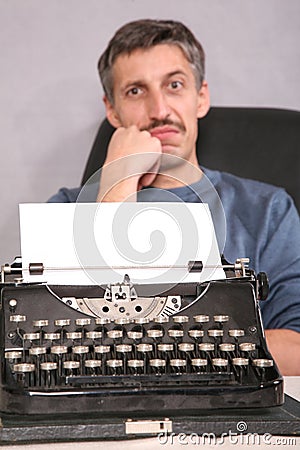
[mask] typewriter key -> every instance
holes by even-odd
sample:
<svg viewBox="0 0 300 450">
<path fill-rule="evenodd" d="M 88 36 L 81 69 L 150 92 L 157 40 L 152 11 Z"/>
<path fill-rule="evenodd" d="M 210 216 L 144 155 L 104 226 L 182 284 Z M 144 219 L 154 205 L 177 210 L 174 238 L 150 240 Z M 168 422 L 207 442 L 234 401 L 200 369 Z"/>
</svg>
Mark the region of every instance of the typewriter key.
<svg viewBox="0 0 300 450">
<path fill-rule="evenodd" d="M 174 350 L 174 346 L 171 342 L 169 345 L 169 343 L 167 344 L 158 344 L 157 349 L 158 347 L 158 351 L 165 352 L 170 352 Z"/>
<path fill-rule="evenodd" d="M 127 363 L 128 367 L 135 368 L 135 369 L 139 368 L 143 368 L 144 366 L 144 360 L 134 359 L 130 360 L 128 360 Z"/>
<path fill-rule="evenodd" d="M 40 365 L 41 370 L 50 371 L 55 370 L 59 367 L 58 366 L 56 362 L 44 362 L 40 364 Z"/>
<path fill-rule="evenodd" d="M 45 319 L 46 320 L 35 320 L 33 321 L 33 325 L 34 327 L 38 327 L 41 328 L 49 325 L 49 321 Z"/>
<path fill-rule="evenodd" d="M 21 359 L 22 357 L 22 352 L 20 351 L 9 351 L 5 352 L 5 359 L 14 360 Z"/>
<path fill-rule="evenodd" d="M 90 325 L 91 321 L 91 319 L 89 318 L 79 318 L 75 320 L 75 324 L 78 326 L 85 326 Z"/>
<path fill-rule="evenodd" d="M 223 343 L 219 344 L 219 349 L 224 352 L 233 352 L 235 349 L 235 345 L 231 343 Z"/>
<path fill-rule="evenodd" d="M 71 322 L 71 320 L 69 319 L 58 319 L 54 321 L 55 326 L 61 326 L 61 327 L 65 326 L 69 326 Z"/>
<path fill-rule="evenodd" d="M 194 339 L 198 339 L 203 337 L 204 335 L 204 331 L 200 329 L 190 329 L 188 332 L 189 336 L 193 338 Z"/>
<path fill-rule="evenodd" d="M 26 333 L 23 335 L 23 339 L 25 340 L 29 340 L 31 341 L 40 339 L 40 333 Z"/>
<path fill-rule="evenodd" d="M 189 321 L 189 317 L 187 316 L 173 316 L 173 321 L 176 323 L 181 323 L 179 324 L 186 323 Z"/>
<path fill-rule="evenodd" d="M 95 318 L 95 323 L 98 325 L 103 325 L 111 323 L 111 319 L 109 318 L 102 317 L 100 318 Z"/>
<path fill-rule="evenodd" d="M 132 345 L 124 344 L 120 344 L 116 346 L 116 351 L 120 353 L 127 353 L 132 351 Z"/>
<path fill-rule="evenodd" d="M 170 361 L 170 365 L 173 367 L 185 367 L 186 365 L 186 360 L 184 359 L 171 359 Z"/>
<path fill-rule="evenodd" d="M 141 331 L 131 331 L 133 330 L 127 332 L 127 334 L 128 338 L 131 339 L 135 340 L 139 340 L 143 338 L 143 332 Z"/>
<path fill-rule="evenodd" d="M 102 361 L 100 360 L 86 360 L 84 364 L 85 364 L 85 367 L 90 368 L 94 368 L 101 367 Z"/>
<path fill-rule="evenodd" d="M 156 369 L 162 369 L 166 367 L 166 361 L 162 359 L 151 359 L 149 362 L 150 366 Z"/>
<path fill-rule="evenodd" d="M 209 343 L 200 343 L 198 346 L 199 350 L 202 351 L 207 352 L 214 351 L 215 346 L 213 345 L 215 344 Z"/>
<path fill-rule="evenodd" d="M 273 367 L 274 363 L 273 360 L 269 359 L 254 359 L 253 361 L 253 365 L 259 368 L 264 368 Z"/>
<path fill-rule="evenodd" d="M 209 316 L 207 315 L 197 315 L 193 317 L 195 321 L 195 322 L 200 323 L 205 323 L 209 322 Z"/>
<path fill-rule="evenodd" d="M 60 334 L 58 333 L 45 333 L 44 336 L 45 339 L 48 340 L 59 340 L 60 338 Z"/>
<path fill-rule="evenodd" d="M 255 343 L 242 343 L 238 345 L 240 346 L 239 347 L 241 351 L 248 352 L 254 351 L 256 348 L 256 347 Z"/>
<path fill-rule="evenodd" d="M 239 357 L 237 358 L 233 358 L 232 360 L 232 364 L 234 367 L 236 373 L 237 379 L 238 379 L 241 384 L 244 375 L 244 372 L 248 372 L 249 359 L 247 358 L 243 358 Z"/>
<path fill-rule="evenodd" d="M 75 340 L 83 338 L 82 337 L 82 332 L 78 332 L 78 331 L 76 332 L 67 332 L 66 335 L 67 339 Z"/>
<path fill-rule="evenodd" d="M 245 358 L 233 358 L 232 360 L 232 364 L 236 366 L 248 366 L 249 362 L 249 359 Z"/>
<path fill-rule="evenodd" d="M 207 370 L 208 363 L 207 359 L 199 358 L 193 358 L 192 360 L 191 358 L 191 363 L 193 370 L 199 373 L 204 372 Z"/>
<path fill-rule="evenodd" d="M 22 384 L 24 386 L 30 386 L 34 385 L 35 381 L 35 373 L 34 375 L 35 369 L 35 364 L 23 363 L 13 364 L 13 370 L 17 375 L 17 382 Z"/>
<path fill-rule="evenodd" d="M 272 368 L 274 364 L 273 360 L 269 359 L 254 359 L 252 362 L 253 365 L 259 373 L 262 382 L 266 380 L 268 371 Z"/>
<path fill-rule="evenodd" d="M 14 322 L 18 323 L 21 322 L 25 322 L 27 319 L 25 315 L 11 315 L 10 318 L 10 322 Z"/>
<path fill-rule="evenodd" d="M 90 331 L 86 332 L 86 338 L 88 339 L 92 339 L 92 340 L 96 339 L 100 339 L 102 336 L 102 331 Z"/>
<path fill-rule="evenodd" d="M 230 329 L 228 332 L 229 336 L 236 338 L 241 337 L 242 337 L 246 334 L 245 333 L 243 329 Z"/>
<path fill-rule="evenodd" d="M 154 318 L 154 322 L 160 324 L 168 323 L 169 321 L 169 317 L 167 316 L 158 316 Z"/>
<path fill-rule="evenodd" d="M 147 352 L 151 352 L 153 349 L 153 345 L 151 344 L 142 343 L 137 345 L 137 351 L 145 353 Z"/>
<path fill-rule="evenodd" d="M 164 333 L 162 329 L 150 329 L 146 331 L 148 332 L 147 333 L 148 337 L 155 339 L 162 337 L 163 337 Z"/>
<path fill-rule="evenodd" d="M 113 371 L 114 373 L 118 372 L 115 370 L 123 367 L 123 361 L 118 359 L 111 359 L 106 361 L 107 366 L 112 369 L 116 369 Z"/>
<path fill-rule="evenodd" d="M 102 363 L 101 360 L 86 360 L 84 363 L 86 370 L 87 374 L 89 374 L 93 376 L 99 374 L 99 370 L 96 370 L 100 368 Z"/>
<path fill-rule="evenodd" d="M 107 336 L 112 339 L 118 339 L 123 337 L 123 330 L 115 329 L 107 331 Z"/>
<path fill-rule="evenodd" d="M 206 367 L 208 365 L 208 361 L 206 359 L 200 358 L 195 358 L 191 359 L 191 362 L 192 366 L 197 367 Z"/>
<path fill-rule="evenodd" d="M 177 373 L 181 373 L 186 367 L 187 362 L 186 361 L 185 359 L 171 359 L 170 361 L 170 365 L 173 369 L 177 369 Z"/>
<path fill-rule="evenodd" d="M 227 315 L 215 315 L 214 317 L 214 321 L 218 323 L 224 323 L 229 321 L 229 316 Z"/>
<path fill-rule="evenodd" d="M 87 346 L 75 346 L 72 348 L 72 352 L 75 354 L 79 354 L 79 355 L 88 353 L 89 351 L 89 347 Z"/>
<path fill-rule="evenodd" d="M 221 329 L 210 329 L 207 331 L 208 335 L 208 336 L 213 337 L 222 337 L 223 335 L 223 330 Z"/>
<path fill-rule="evenodd" d="M 143 317 L 145 318 L 134 318 L 133 321 L 135 324 L 143 325 L 144 324 L 148 324 L 150 321 L 150 319 L 148 318 Z"/>
<path fill-rule="evenodd" d="M 66 346 L 60 345 L 62 346 L 55 346 L 51 347 L 50 351 L 53 355 L 54 354 L 58 355 L 65 354 L 68 352 L 68 347 Z"/>
<path fill-rule="evenodd" d="M 29 349 L 29 354 L 32 355 L 37 356 L 42 355 L 47 353 L 47 348 L 45 347 L 33 347 Z"/>
<path fill-rule="evenodd" d="M 100 346 L 95 346 L 94 349 L 95 353 L 106 354 L 104 353 L 109 353 L 110 351 L 110 346 L 108 345 L 98 345 Z"/>
<path fill-rule="evenodd" d="M 42 379 L 44 380 L 44 384 L 48 387 L 52 386 L 51 385 L 56 383 L 56 371 L 58 367 L 57 363 L 53 362 L 44 362 L 40 364 L 40 368 L 42 372 Z"/>
<path fill-rule="evenodd" d="M 192 343 L 182 343 L 178 344 L 178 349 L 183 352 L 187 352 L 194 351 L 194 344 Z"/>
<path fill-rule="evenodd" d="M 17 373 L 27 373 L 34 372 L 35 370 L 35 364 L 23 363 L 13 364 L 13 371 Z"/>
<path fill-rule="evenodd" d="M 114 320 L 115 324 L 122 325 L 128 324 L 132 322 L 132 319 L 123 317 L 124 318 L 119 318 Z"/>
<path fill-rule="evenodd" d="M 181 329 L 169 329 L 168 332 L 169 336 L 173 338 L 179 338 L 184 336 L 184 331 Z"/>
<path fill-rule="evenodd" d="M 228 360 L 223 358 L 213 358 L 212 361 L 212 365 L 215 367 L 224 368 L 228 366 Z"/>
<path fill-rule="evenodd" d="M 136 376 L 144 372 L 144 373 L 146 372 L 145 368 L 145 364 L 144 360 L 136 359 L 131 359 L 127 361 L 127 366 L 129 370 L 129 372 Z"/>
<path fill-rule="evenodd" d="M 79 369 L 80 367 L 80 362 L 78 361 L 64 361 L 63 363 L 63 367 L 66 371 L 66 374 L 71 376 L 73 375 L 73 371 Z"/>
</svg>

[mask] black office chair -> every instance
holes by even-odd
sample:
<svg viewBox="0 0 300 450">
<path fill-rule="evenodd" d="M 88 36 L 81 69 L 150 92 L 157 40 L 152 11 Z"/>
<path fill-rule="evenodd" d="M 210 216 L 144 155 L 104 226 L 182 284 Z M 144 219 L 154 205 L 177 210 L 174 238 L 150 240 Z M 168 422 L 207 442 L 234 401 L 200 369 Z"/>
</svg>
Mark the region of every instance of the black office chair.
<svg viewBox="0 0 300 450">
<path fill-rule="evenodd" d="M 208 168 L 229 172 L 239 176 L 258 180 L 284 187 L 293 198 L 300 212 L 300 112 L 288 110 L 265 108 L 212 107 L 207 116 L 199 121 L 199 133 L 197 143 L 197 153 L 200 164 Z M 84 184 L 95 171 L 103 165 L 108 144 L 114 129 L 105 119 L 99 129 L 92 148 L 81 183 Z"/>
</svg>

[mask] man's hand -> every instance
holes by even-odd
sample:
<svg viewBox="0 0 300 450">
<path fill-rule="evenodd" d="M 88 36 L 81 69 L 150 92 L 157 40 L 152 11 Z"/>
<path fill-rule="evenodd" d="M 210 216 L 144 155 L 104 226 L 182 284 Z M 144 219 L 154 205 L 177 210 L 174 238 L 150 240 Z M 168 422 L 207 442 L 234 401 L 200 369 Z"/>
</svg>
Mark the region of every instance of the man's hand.
<svg viewBox="0 0 300 450">
<path fill-rule="evenodd" d="M 160 140 L 152 136 L 148 131 L 140 131 L 135 125 L 128 128 L 119 127 L 113 135 L 108 148 L 107 158 L 102 169 L 100 185 L 97 201 L 116 202 L 124 201 L 134 194 L 144 186 L 152 184 L 159 170 L 162 151 Z"/>
<path fill-rule="evenodd" d="M 286 329 L 273 329 L 269 330 L 265 330 L 266 337 L 267 343 L 269 350 L 283 375 L 300 375 L 300 333 L 292 330 Z"/>
</svg>

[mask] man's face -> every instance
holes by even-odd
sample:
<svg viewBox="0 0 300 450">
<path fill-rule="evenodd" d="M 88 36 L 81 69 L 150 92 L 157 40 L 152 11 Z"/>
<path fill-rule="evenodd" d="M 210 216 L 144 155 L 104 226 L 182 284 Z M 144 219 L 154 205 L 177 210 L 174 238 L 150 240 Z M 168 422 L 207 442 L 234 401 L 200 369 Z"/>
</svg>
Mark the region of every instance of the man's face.
<svg viewBox="0 0 300 450">
<path fill-rule="evenodd" d="M 204 117 L 209 108 L 209 96 L 206 81 L 198 92 L 196 87 L 195 77 L 191 66 L 179 46 L 163 44 L 155 46 L 147 50 L 139 49 L 129 54 L 120 55 L 116 60 L 113 66 L 114 94 L 114 104 L 112 105 L 105 99 L 108 119 L 114 127 L 135 125 L 141 130 L 147 130 L 161 141 L 163 153 L 172 154 L 183 158 L 192 163 L 196 162 L 195 144 L 197 137 L 197 118 Z"/>
</svg>

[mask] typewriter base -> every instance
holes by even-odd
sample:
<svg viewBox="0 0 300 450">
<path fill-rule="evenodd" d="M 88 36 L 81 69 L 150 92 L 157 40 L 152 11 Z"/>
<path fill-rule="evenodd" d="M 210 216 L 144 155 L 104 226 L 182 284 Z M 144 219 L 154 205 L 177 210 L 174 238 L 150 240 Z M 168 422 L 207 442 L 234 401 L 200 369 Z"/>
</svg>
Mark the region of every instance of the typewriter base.
<svg viewBox="0 0 300 450">
<path fill-rule="evenodd" d="M 261 383 L 260 388 L 248 386 L 225 385 L 190 385 L 182 383 L 175 388 L 169 389 L 165 386 L 152 386 L 151 391 L 136 387 L 124 388 L 118 392 L 110 390 L 104 391 L 99 396 L 99 391 L 95 390 L 86 391 L 82 390 L 80 396 L 75 392 L 66 394 L 62 392 L 42 393 L 34 392 L 22 393 L 13 393 L 2 391 L 1 396 L 1 405 L 2 411 L 18 415 L 19 414 L 34 416 L 42 411 L 48 411 L 45 415 L 74 413 L 78 415 L 87 414 L 95 414 L 103 418 L 137 414 L 141 416 L 154 416 L 159 413 L 167 417 L 171 414 L 184 414 L 193 415 L 198 412 L 200 407 L 204 410 L 213 411 L 242 408 L 257 409 L 268 408 L 282 404 L 284 400 L 283 389 L 283 378 L 277 380 Z"/>
<path fill-rule="evenodd" d="M 137 435 L 127 435 L 125 429 L 125 423 L 128 418 L 103 418 L 96 414 L 90 414 L 80 419 L 71 415 L 64 415 L 59 422 L 59 416 L 21 416 L 1 414 L 0 444 L 10 444 L 77 441 L 106 440 L 116 440 L 155 436 L 149 432 Z M 183 433 L 187 435 L 194 433 L 200 435 L 204 433 L 212 433 L 218 437 L 225 433 L 232 433 L 243 434 L 237 428 L 237 424 L 241 421 L 247 425 L 244 434 L 249 433 L 279 435 L 289 435 L 296 436 L 300 435 L 300 402 L 286 395 L 285 402 L 282 406 L 257 410 L 242 409 L 210 411 L 199 411 L 195 414 L 179 417 L 170 415 L 169 418 L 172 423 L 172 433 L 176 434 Z M 132 420 L 163 420 L 163 417 L 141 417 L 131 416 Z"/>
</svg>

